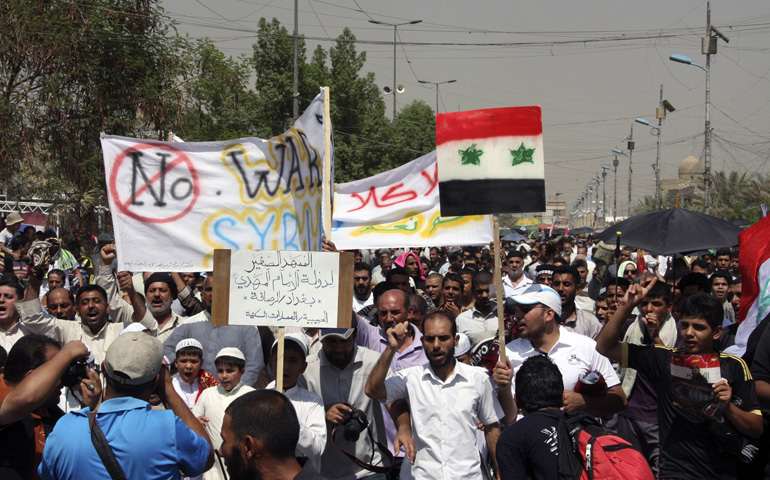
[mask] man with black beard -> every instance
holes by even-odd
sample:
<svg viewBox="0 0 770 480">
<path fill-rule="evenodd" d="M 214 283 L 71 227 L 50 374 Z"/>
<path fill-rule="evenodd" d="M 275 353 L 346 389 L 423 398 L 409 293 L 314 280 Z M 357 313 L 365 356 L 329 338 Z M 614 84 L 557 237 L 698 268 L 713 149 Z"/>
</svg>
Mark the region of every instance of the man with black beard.
<svg viewBox="0 0 770 480">
<path fill-rule="evenodd" d="M 297 416 L 291 402 L 283 395 L 273 390 L 257 390 L 248 393 L 235 400 L 226 410 L 221 433 L 223 441 L 220 452 L 225 461 L 230 480 L 257 480 L 261 479 L 282 480 L 325 480 L 314 468 L 311 462 L 306 462 L 304 468 L 295 459 L 295 449 L 298 442 L 300 428 Z"/>
<path fill-rule="evenodd" d="M 390 403 L 397 400 L 408 400 L 411 412 L 411 424 L 416 452 L 414 456 L 407 447 L 407 453 L 413 462 L 413 477 L 424 479 L 482 479 L 480 459 L 476 443 L 477 420 L 484 425 L 484 435 L 490 454 L 494 457 L 497 440 L 501 431 L 498 421 L 512 422 L 516 414 L 510 390 L 511 366 L 500 363 L 495 368 L 495 380 L 501 381 L 499 390 L 512 410 L 504 411 L 494 392 L 493 381 L 485 371 L 456 361 L 454 352 L 458 336 L 454 320 L 444 311 L 436 311 L 424 318 L 422 343 L 428 357 L 428 364 L 403 369 L 386 378 L 395 354 L 407 339 L 408 322 L 396 324 L 387 331 L 388 345 L 370 375 L 365 390 L 369 397 Z"/>
</svg>

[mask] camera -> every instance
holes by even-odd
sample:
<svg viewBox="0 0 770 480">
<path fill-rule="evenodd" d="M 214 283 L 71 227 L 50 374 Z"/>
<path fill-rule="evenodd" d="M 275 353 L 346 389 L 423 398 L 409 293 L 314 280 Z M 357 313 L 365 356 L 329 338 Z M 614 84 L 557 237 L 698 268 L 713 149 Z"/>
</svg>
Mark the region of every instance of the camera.
<svg viewBox="0 0 770 480">
<path fill-rule="evenodd" d="M 87 378 L 87 367 L 100 373 L 100 367 L 94 362 L 77 361 L 70 364 L 62 376 L 61 381 L 64 386 L 70 388 L 78 384 L 80 379 Z"/>
<path fill-rule="evenodd" d="M 367 418 L 364 412 L 348 404 L 344 404 L 350 408 L 351 408 L 350 417 L 343 425 L 343 436 L 347 441 L 354 442 L 358 441 L 361 432 L 368 427 L 369 423 Z"/>
</svg>

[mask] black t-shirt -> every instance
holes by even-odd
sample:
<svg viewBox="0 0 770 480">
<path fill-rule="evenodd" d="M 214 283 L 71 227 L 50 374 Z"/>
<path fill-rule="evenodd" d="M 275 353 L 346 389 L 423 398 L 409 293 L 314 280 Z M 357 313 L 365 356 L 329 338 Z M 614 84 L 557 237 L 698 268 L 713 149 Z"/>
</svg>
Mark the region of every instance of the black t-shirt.
<svg viewBox="0 0 770 480">
<path fill-rule="evenodd" d="M 671 353 L 685 353 L 664 347 L 646 347 L 628 344 L 627 366 L 634 368 L 647 375 L 653 380 L 658 396 L 658 410 L 660 433 L 660 476 L 666 480 L 681 479 L 728 479 L 737 478 L 737 458 L 723 449 L 718 439 L 720 429 L 725 425 L 718 425 L 716 421 L 692 414 L 675 405 L 671 368 Z M 727 380 L 732 389 L 732 403 L 743 410 L 759 412 L 759 406 L 754 393 L 754 382 L 746 365 L 740 358 L 719 352 L 720 375 Z"/>
<path fill-rule="evenodd" d="M 558 478 L 558 440 L 557 435 L 558 419 L 536 413 L 527 415 L 504 430 L 498 440 L 496 454 L 502 480 L 512 479 L 517 480 L 522 479 L 548 480 Z"/>
</svg>

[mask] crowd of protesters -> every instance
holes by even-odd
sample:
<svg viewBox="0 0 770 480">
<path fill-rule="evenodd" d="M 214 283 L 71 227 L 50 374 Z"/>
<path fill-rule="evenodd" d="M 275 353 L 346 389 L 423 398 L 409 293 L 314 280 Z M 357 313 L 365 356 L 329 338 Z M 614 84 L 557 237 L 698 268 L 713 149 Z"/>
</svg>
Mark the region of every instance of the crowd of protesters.
<svg viewBox="0 0 770 480">
<path fill-rule="evenodd" d="M 34 230 L 19 230 L 20 215 L 10 214 L 0 235 L 3 273 L 0 294 L 0 478 L 136 478 L 415 479 L 559 478 L 557 429 L 560 414 L 587 413 L 642 452 L 652 476 L 664 479 L 763 478 L 770 454 L 770 437 L 763 425 L 770 408 L 770 337 L 757 327 L 742 358 L 727 353 L 734 342 L 741 299 L 741 279 L 737 251 L 722 249 L 675 257 L 595 243 L 590 236 L 539 238 L 504 244 L 497 253 L 492 246 L 405 248 L 355 251 L 351 328 L 287 328 L 281 358 L 275 328 L 211 325 L 214 276 L 206 272 L 116 272 L 116 249 L 109 234 L 100 235 L 89 258 L 76 238 L 53 242 L 60 251 L 48 262 Z M 282 393 L 274 392 L 279 361 L 283 361 Z M 497 302 L 504 303 L 503 331 L 498 326 Z M 501 289 L 496 288 L 496 263 L 501 267 Z M 336 250 L 333 243 L 324 241 L 324 250 Z"/>
</svg>

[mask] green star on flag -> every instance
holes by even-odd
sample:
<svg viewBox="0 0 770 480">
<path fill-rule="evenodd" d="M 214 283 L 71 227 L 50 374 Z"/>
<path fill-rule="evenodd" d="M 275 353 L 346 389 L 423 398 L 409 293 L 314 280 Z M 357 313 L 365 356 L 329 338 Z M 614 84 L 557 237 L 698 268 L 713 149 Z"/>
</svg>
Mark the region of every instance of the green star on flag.
<svg viewBox="0 0 770 480">
<path fill-rule="evenodd" d="M 533 156 L 535 148 L 527 149 L 522 142 L 519 148 L 515 150 L 509 149 L 512 156 L 512 167 L 523 163 L 534 163 Z"/>
<path fill-rule="evenodd" d="M 482 149 L 477 149 L 475 143 L 469 147 L 465 150 L 458 150 L 458 153 L 462 156 L 461 161 L 461 165 L 480 165 L 480 156 L 484 153 Z"/>
</svg>

